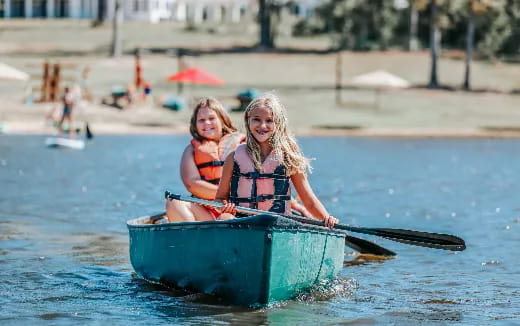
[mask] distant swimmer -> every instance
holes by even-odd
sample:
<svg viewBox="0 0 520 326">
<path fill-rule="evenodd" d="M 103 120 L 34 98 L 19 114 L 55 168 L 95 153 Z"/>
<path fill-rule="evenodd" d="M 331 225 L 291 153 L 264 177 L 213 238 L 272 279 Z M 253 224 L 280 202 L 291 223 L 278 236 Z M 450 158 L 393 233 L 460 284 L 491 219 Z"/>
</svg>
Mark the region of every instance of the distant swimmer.
<svg viewBox="0 0 520 326">
<path fill-rule="evenodd" d="M 62 132 L 62 126 L 65 120 L 67 120 L 69 128 L 69 137 L 74 140 L 76 133 L 74 129 L 72 113 L 75 105 L 72 93 L 69 87 L 65 87 L 64 91 L 64 95 L 62 98 L 63 106 L 63 110 L 61 118 L 57 126 L 60 136 Z"/>
</svg>

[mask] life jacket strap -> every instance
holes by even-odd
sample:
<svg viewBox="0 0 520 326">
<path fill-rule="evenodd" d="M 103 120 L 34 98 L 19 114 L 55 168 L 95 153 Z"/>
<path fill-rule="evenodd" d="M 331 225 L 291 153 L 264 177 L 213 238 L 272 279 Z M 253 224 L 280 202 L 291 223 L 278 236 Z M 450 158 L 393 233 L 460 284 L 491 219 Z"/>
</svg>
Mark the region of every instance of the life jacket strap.
<svg viewBox="0 0 520 326">
<path fill-rule="evenodd" d="M 260 172 L 256 170 L 251 172 L 243 173 L 240 172 L 236 170 L 233 171 L 233 176 L 241 177 L 240 176 L 250 179 L 289 179 L 285 174 L 271 173 L 260 173 Z"/>
<path fill-rule="evenodd" d="M 224 165 L 224 161 L 214 160 L 216 161 L 212 161 L 203 163 L 196 165 L 198 169 L 201 169 L 207 167 L 211 167 L 222 166 Z"/>
<path fill-rule="evenodd" d="M 267 200 L 280 200 L 284 201 L 292 199 L 291 198 L 291 197 L 287 195 L 278 195 L 266 194 L 264 195 L 259 195 L 255 197 L 234 197 L 230 196 L 230 201 L 234 203 L 256 203 L 261 202 Z"/>
<path fill-rule="evenodd" d="M 203 175 L 201 178 L 201 179 L 212 184 L 217 185 L 220 183 L 220 178 L 212 179 L 208 179 L 210 180 L 206 179 Z"/>
</svg>

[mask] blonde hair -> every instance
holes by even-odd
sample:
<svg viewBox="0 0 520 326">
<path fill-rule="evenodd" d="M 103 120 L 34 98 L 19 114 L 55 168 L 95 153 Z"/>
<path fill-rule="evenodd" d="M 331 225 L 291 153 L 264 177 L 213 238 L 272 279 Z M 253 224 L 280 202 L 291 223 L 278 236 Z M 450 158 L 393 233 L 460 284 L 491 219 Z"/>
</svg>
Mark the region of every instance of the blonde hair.
<svg viewBox="0 0 520 326">
<path fill-rule="evenodd" d="M 193 138 L 199 141 L 205 140 L 205 138 L 199 135 L 196 125 L 197 121 L 197 116 L 200 109 L 204 107 L 208 108 L 212 110 L 216 113 L 222 124 L 222 136 L 231 133 L 236 132 L 237 128 L 233 126 L 232 122 L 230 118 L 225 109 L 219 101 L 212 97 L 204 97 L 199 100 L 195 106 L 193 113 L 190 120 L 190 132 Z"/>
<path fill-rule="evenodd" d="M 271 93 L 267 93 L 254 99 L 246 108 L 244 117 L 247 136 L 247 148 L 256 169 L 261 171 L 261 156 L 260 145 L 251 133 L 249 126 L 249 115 L 254 109 L 263 107 L 269 109 L 273 115 L 274 129 L 273 135 L 269 140 L 277 160 L 281 162 L 286 169 L 288 175 L 292 175 L 296 173 L 305 173 L 306 169 L 312 170 L 309 159 L 306 158 L 301 151 L 293 135 L 288 130 L 288 120 L 286 116 L 285 109 L 276 96 Z"/>
</svg>

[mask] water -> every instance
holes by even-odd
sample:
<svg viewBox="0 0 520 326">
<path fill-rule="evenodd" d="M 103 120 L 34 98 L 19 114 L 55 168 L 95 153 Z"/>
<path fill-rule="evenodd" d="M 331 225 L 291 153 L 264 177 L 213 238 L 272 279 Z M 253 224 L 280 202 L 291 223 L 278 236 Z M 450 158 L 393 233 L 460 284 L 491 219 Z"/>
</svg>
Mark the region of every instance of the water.
<svg viewBox="0 0 520 326">
<path fill-rule="evenodd" d="M 278 325 L 520 325 L 520 160 L 520 140 L 404 140 L 329 138 L 301 138 L 300 142 L 306 154 L 315 158 L 311 184 L 328 209 L 344 223 L 370 227 L 391 227 L 455 234 L 465 239 L 469 249 L 460 253 L 411 246 L 373 237 L 366 238 L 398 253 L 397 259 L 345 267 L 335 283 L 294 300 L 259 310 L 220 305 L 211 297 L 171 290 L 146 283 L 136 277 L 128 259 L 128 238 L 125 220 L 162 211 L 164 189 L 184 192 L 178 178 L 179 158 L 189 138 L 185 136 L 99 136 L 82 151 L 45 149 L 43 136 L 5 136 L 0 136 L 0 304 L 0 323 L 8 325 L 132 324 L 229 325 L 245 324 Z M 355 258 L 348 247 L 346 261 Z"/>
</svg>

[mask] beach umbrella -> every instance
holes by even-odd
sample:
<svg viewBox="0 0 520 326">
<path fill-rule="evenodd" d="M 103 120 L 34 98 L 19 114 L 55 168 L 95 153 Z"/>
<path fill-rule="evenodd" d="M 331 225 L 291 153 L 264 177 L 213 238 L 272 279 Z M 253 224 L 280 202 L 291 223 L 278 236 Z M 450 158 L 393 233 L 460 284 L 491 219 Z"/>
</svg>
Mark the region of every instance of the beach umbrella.
<svg viewBox="0 0 520 326">
<path fill-rule="evenodd" d="M 213 75 L 198 68 L 193 67 L 188 69 L 183 70 L 173 75 L 169 76 L 167 80 L 173 82 L 186 82 L 196 84 L 221 85 L 224 84 L 223 80 L 218 77 Z"/>
<path fill-rule="evenodd" d="M 193 67 L 181 71 L 168 77 L 167 81 L 174 82 L 179 82 L 179 87 L 178 89 L 179 95 L 182 91 L 182 84 L 185 83 L 199 84 L 214 85 L 220 85 L 224 84 L 224 81 L 218 77 L 213 75 L 198 68 Z"/>
<path fill-rule="evenodd" d="M 27 73 L 23 72 L 3 63 L 0 63 L 0 80 L 11 80 L 26 81 L 29 79 L 29 75 Z"/>
<path fill-rule="evenodd" d="M 370 88 L 375 89 L 376 93 L 376 107 L 379 107 L 379 102 L 380 94 L 384 89 L 406 88 L 410 87 L 410 83 L 407 81 L 397 76 L 383 70 L 378 70 L 373 72 L 368 73 L 357 76 L 351 79 L 349 83 L 352 86 L 364 88 Z"/>
</svg>

